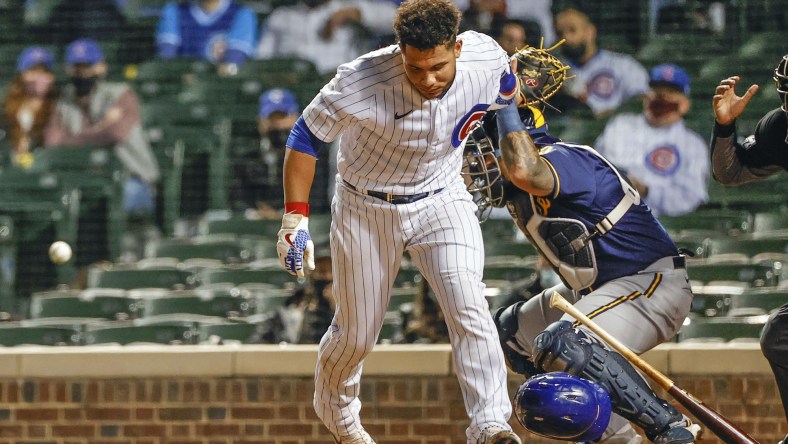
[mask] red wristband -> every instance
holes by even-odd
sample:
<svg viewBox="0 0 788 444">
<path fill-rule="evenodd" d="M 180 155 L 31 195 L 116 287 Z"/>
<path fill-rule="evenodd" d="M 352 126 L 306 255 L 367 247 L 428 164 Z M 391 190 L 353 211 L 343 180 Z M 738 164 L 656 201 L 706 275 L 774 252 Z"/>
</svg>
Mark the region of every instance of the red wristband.
<svg viewBox="0 0 788 444">
<path fill-rule="evenodd" d="M 286 202 L 285 205 L 285 213 L 289 214 L 293 213 L 302 215 L 308 218 L 309 214 L 309 204 L 306 202 Z"/>
</svg>

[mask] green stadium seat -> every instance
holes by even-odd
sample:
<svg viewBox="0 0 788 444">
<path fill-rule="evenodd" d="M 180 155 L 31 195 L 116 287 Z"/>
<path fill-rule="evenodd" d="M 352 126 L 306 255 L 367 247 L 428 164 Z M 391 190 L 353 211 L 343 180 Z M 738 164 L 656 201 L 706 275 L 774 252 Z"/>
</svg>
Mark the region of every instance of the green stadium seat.
<svg viewBox="0 0 788 444">
<path fill-rule="evenodd" d="M 24 326 L 18 322 L 8 322 L 6 323 L 0 323 L 0 345 L 5 346 L 34 345 L 60 346 L 75 345 L 79 345 L 79 332 L 77 329 L 53 326 Z"/>
<path fill-rule="evenodd" d="M 524 241 L 513 241 L 510 239 L 485 239 L 484 245 L 485 257 L 501 257 L 524 258 L 536 255 L 536 250 L 530 242 Z"/>
<path fill-rule="evenodd" d="M 678 334 L 679 342 L 685 342 L 689 340 L 716 340 L 725 342 L 742 338 L 750 338 L 754 340 L 758 338 L 765 323 L 765 316 L 747 316 L 745 317 L 729 317 L 689 318 L 681 328 Z"/>
<path fill-rule="evenodd" d="M 484 282 L 491 281 L 504 281 L 511 282 L 526 279 L 532 279 L 537 274 L 536 261 L 519 260 L 519 261 L 507 263 L 486 264 L 484 269 L 483 278 Z"/>
<path fill-rule="evenodd" d="M 401 342 L 403 335 L 403 323 L 402 314 L 397 311 L 388 311 L 385 315 L 381 330 L 379 334 L 377 343 L 381 344 L 396 343 Z"/>
<path fill-rule="evenodd" d="M 276 237 L 278 232 L 281 227 L 281 220 L 257 219 L 249 219 L 240 214 L 231 214 L 227 212 L 226 213 L 203 217 L 200 221 L 198 227 L 199 233 L 203 235 L 214 234 L 258 235 L 263 236 Z"/>
<path fill-rule="evenodd" d="M 88 271 L 88 288 L 114 288 L 127 290 L 141 288 L 155 288 L 172 289 L 180 287 L 186 288 L 192 286 L 192 273 L 175 268 L 152 268 L 142 269 L 127 267 L 116 266 L 108 268 L 93 267 Z"/>
<path fill-rule="evenodd" d="M 751 258 L 759 254 L 766 253 L 788 253 L 788 236 L 760 237 L 753 235 L 736 236 L 716 238 L 708 238 L 706 242 L 706 249 L 708 257 L 728 253 L 741 253 Z"/>
<path fill-rule="evenodd" d="M 768 314 L 788 302 L 788 288 L 755 288 L 747 290 L 741 294 L 732 298 L 730 315 L 743 314 Z"/>
<path fill-rule="evenodd" d="M 783 175 L 775 175 L 766 179 L 735 187 L 726 187 L 713 180 L 709 182 L 709 200 L 708 205 L 717 207 L 746 210 L 753 213 L 765 211 L 780 211 L 786 209 L 786 202 L 784 197 L 788 192 L 788 182 Z M 740 134 L 752 134 L 739 127 Z"/>
<path fill-rule="evenodd" d="M 698 281 L 706 284 L 712 281 L 732 281 L 741 282 L 753 287 L 772 286 L 777 286 L 777 277 L 774 272 L 773 264 L 760 263 L 762 264 L 752 263 L 748 260 L 742 261 L 730 261 L 724 262 L 691 260 L 687 264 L 687 273 L 691 281 Z"/>
<path fill-rule="evenodd" d="M 417 287 L 423 278 L 420 271 L 416 267 L 412 265 L 403 264 L 400 268 L 394 282 L 394 287 Z"/>
<path fill-rule="evenodd" d="M 291 290 L 276 288 L 272 288 L 265 284 L 242 284 L 237 287 L 244 298 L 254 301 L 255 313 L 253 316 L 259 315 L 268 316 L 279 308 L 284 307 L 287 301 L 294 292 Z"/>
<path fill-rule="evenodd" d="M 210 269 L 204 270 L 199 274 L 198 278 L 201 284 L 231 283 L 237 285 L 254 283 L 259 284 L 267 284 L 279 288 L 284 288 L 287 284 L 296 284 L 296 278 L 278 266 L 276 267 L 260 269 L 245 267 L 230 267 L 218 269 Z"/>
<path fill-rule="evenodd" d="M 259 325 L 255 323 L 243 322 L 237 322 L 221 324 L 200 325 L 199 330 L 200 343 L 213 343 L 231 341 L 235 341 L 246 344 L 258 343 L 258 331 Z"/>
<path fill-rule="evenodd" d="M 419 289 L 419 287 L 401 287 L 392 289 L 390 301 L 387 311 L 391 312 L 394 311 L 398 311 L 401 305 L 408 303 L 414 303 L 416 299 Z"/>
<path fill-rule="evenodd" d="M 108 319 L 113 320 L 124 320 L 136 317 L 137 301 L 127 296 L 125 291 L 114 289 L 88 289 L 83 291 L 59 291 L 39 292 L 31 294 L 30 311 L 30 318 L 67 317 Z"/>
<path fill-rule="evenodd" d="M 241 263 L 250 261 L 252 252 L 246 248 L 236 239 L 222 239 L 198 241 L 191 239 L 185 239 L 174 238 L 170 239 L 161 239 L 153 242 L 146 247 L 146 257 L 166 257 L 175 258 L 180 261 L 197 258 L 220 260 L 225 263 Z"/>
<path fill-rule="evenodd" d="M 183 325 L 137 325 L 129 321 L 122 321 L 115 325 L 90 327 L 83 332 L 83 343 L 87 345 L 113 343 L 124 345 L 136 343 L 177 344 L 193 344 L 195 335 L 192 327 Z"/>
<path fill-rule="evenodd" d="M 680 216 L 662 216 L 658 219 L 666 229 L 671 233 L 678 233 L 685 230 L 706 230 L 718 232 L 722 234 L 738 234 L 752 232 L 752 215 L 747 211 L 728 209 L 698 209 L 688 214 Z"/>
<path fill-rule="evenodd" d="M 768 66 L 772 71 L 777 62 L 784 54 L 788 53 L 788 42 L 786 42 L 784 32 L 780 31 L 766 31 L 749 35 L 739 47 L 738 51 L 738 55 L 743 58 L 759 59 L 763 61 L 764 67 Z"/>
<path fill-rule="evenodd" d="M 221 293 L 194 291 L 187 291 L 183 292 L 173 292 L 165 297 L 147 299 L 143 301 L 143 317 L 148 317 L 169 314 L 181 314 L 181 313 L 232 318 L 245 316 L 251 313 L 252 307 L 249 301 L 241 297 Z"/>
<path fill-rule="evenodd" d="M 729 312 L 732 299 L 741 294 L 748 288 L 748 284 L 735 281 L 712 281 L 707 284 L 697 284 L 690 278 L 693 294 L 693 298 L 690 311 L 700 316 L 709 317 L 724 316 Z"/>
<path fill-rule="evenodd" d="M 255 79 L 260 81 L 267 85 L 288 88 L 292 89 L 301 85 L 307 80 L 321 78 L 314 64 L 310 61 L 298 58 L 288 57 L 282 57 L 263 60 L 249 60 L 241 66 L 238 73 L 238 77 L 249 79 Z"/>
<path fill-rule="evenodd" d="M 754 215 L 754 232 L 760 233 L 783 234 L 788 234 L 788 213 L 782 212 L 759 212 Z"/>
</svg>

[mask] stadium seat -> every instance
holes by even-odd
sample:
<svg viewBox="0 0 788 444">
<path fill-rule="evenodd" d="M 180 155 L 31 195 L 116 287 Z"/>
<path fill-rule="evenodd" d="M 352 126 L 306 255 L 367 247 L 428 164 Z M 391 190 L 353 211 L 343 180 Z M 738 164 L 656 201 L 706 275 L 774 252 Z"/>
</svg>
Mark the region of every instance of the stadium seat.
<svg viewBox="0 0 788 444">
<path fill-rule="evenodd" d="M 700 316 L 709 317 L 723 316 L 728 314 L 731 304 L 732 299 L 743 293 L 749 286 L 749 284 L 736 281 L 712 281 L 705 285 L 697 284 L 691 279 L 693 295 L 690 311 Z"/>
<path fill-rule="evenodd" d="M 262 60 L 249 60 L 239 69 L 238 77 L 249 79 L 256 79 L 261 81 L 265 85 L 271 85 L 264 88 L 275 86 L 293 89 L 304 84 L 306 81 L 321 78 L 314 64 L 308 60 L 290 57 L 281 57 Z"/>
<path fill-rule="evenodd" d="M 238 322 L 220 324 L 200 325 L 199 330 L 199 338 L 200 342 L 209 344 L 230 341 L 235 341 L 246 344 L 259 342 L 257 339 L 259 326 L 255 323 L 243 322 Z"/>
<path fill-rule="evenodd" d="M 296 278 L 278 266 L 270 268 L 261 269 L 246 267 L 229 267 L 217 269 L 210 269 L 204 270 L 198 275 L 198 279 L 202 285 L 208 284 L 225 283 L 230 283 L 237 285 L 252 283 L 268 284 L 276 288 L 283 288 L 288 284 L 296 284 Z"/>
<path fill-rule="evenodd" d="M 193 328 L 185 325 L 137 325 L 129 321 L 125 321 L 111 326 L 88 327 L 83 333 L 83 343 L 87 345 L 113 343 L 124 345 L 135 343 L 180 344 L 195 344 Z"/>
<path fill-rule="evenodd" d="M 389 305 L 386 310 L 389 312 L 399 311 L 400 306 L 407 303 L 414 303 L 417 297 L 419 291 L 419 287 L 403 287 L 399 288 L 393 288 Z"/>
<path fill-rule="evenodd" d="M 32 345 L 62 346 L 67 345 L 79 345 L 79 332 L 77 329 L 53 326 L 24 326 L 18 322 L 7 322 L 5 323 L 0 323 L 0 345 L 5 346 Z"/>
<path fill-rule="evenodd" d="M 757 59 L 762 60 L 763 65 L 759 65 L 764 71 L 773 70 L 779 60 L 784 54 L 788 53 L 788 44 L 782 31 L 766 31 L 750 34 L 738 48 L 738 55 L 743 58 Z"/>
<path fill-rule="evenodd" d="M 536 261 L 518 260 L 518 261 L 506 263 L 486 264 L 484 270 L 483 279 L 486 283 L 489 280 L 505 281 L 509 282 L 532 278 L 537 274 Z"/>
<path fill-rule="evenodd" d="M 743 314 L 768 314 L 788 302 L 788 288 L 754 288 L 744 291 L 743 293 L 732 298 L 731 303 L 731 309 L 729 313 L 731 316 Z"/>
<path fill-rule="evenodd" d="M 254 235 L 276 237 L 278 232 L 281 227 L 281 220 L 275 219 L 249 219 L 240 214 L 234 214 L 227 212 L 223 212 L 205 216 L 201 219 L 198 226 L 199 233 L 203 235 L 218 234 Z"/>
<path fill-rule="evenodd" d="M 284 307 L 288 299 L 293 294 L 292 290 L 279 289 L 279 288 L 272 289 L 268 286 L 264 284 L 241 284 L 238 288 L 244 298 L 254 301 L 255 314 L 251 316 L 259 315 L 268 316 L 279 308 Z"/>
<path fill-rule="evenodd" d="M 769 286 L 776 286 L 777 280 L 772 264 L 754 264 L 749 261 L 730 261 L 726 262 L 704 261 L 693 260 L 687 262 L 687 272 L 690 280 L 697 281 L 707 284 L 711 281 L 719 281 L 721 280 L 742 282 L 754 287 Z"/>
<path fill-rule="evenodd" d="M 788 234 L 788 213 L 774 211 L 776 212 L 759 212 L 754 215 L 754 232 L 760 233 L 781 234 Z"/>
<path fill-rule="evenodd" d="M 747 316 L 745 317 L 729 317 L 689 318 L 681 328 L 678 334 L 679 342 L 684 342 L 690 340 L 707 340 L 712 339 L 721 340 L 726 342 L 734 339 L 745 338 L 758 339 L 765 322 L 765 316 Z"/>
<path fill-rule="evenodd" d="M 252 308 L 251 302 L 241 297 L 225 294 L 217 294 L 213 292 L 178 291 L 170 293 L 167 297 L 147 299 L 143 301 L 143 317 L 148 317 L 169 314 L 177 314 L 181 313 L 232 318 L 245 316 L 251 314 Z"/>
<path fill-rule="evenodd" d="M 725 237 L 707 239 L 706 244 L 706 248 L 708 257 L 720 254 L 729 253 L 741 253 L 750 257 L 763 253 L 788 253 L 788 236 L 762 237 L 757 237 L 753 235 L 743 235 L 739 236 Z"/>
<path fill-rule="evenodd" d="M 718 232 L 722 234 L 738 234 L 750 232 L 752 229 L 753 219 L 751 214 L 747 211 L 727 209 L 699 209 L 685 215 L 679 216 L 662 216 L 658 219 L 666 229 L 671 233 L 679 233 L 686 230 L 709 230 Z"/>
<path fill-rule="evenodd" d="M 146 257 L 166 257 L 175 258 L 181 261 L 194 258 L 213 259 L 220 260 L 225 263 L 239 263 L 248 262 L 253 259 L 251 256 L 252 252 L 246 248 L 236 239 L 222 239 L 198 241 L 191 239 L 170 238 L 157 240 L 146 246 Z"/>
<path fill-rule="evenodd" d="M 403 323 L 402 314 L 397 311 L 388 311 L 385 315 L 381 330 L 378 337 L 378 344 L 396 343 L 401 342 L 403 335 Z"/>
<path fill-rule="evenodd" d="M 30 311 L 30 318 L 67 317 L 111 319 L 112 320 L 123 320 L 135 317 L 137 304 L 135 300 L 126 296 L 125 290 L 111 289 L 88 289 L 81 291 L 59 291 L 39 292 L 31 294 Z"/>
<path fill-rule="evenodd" d="M 126 290 L 140 288 L 155 288 L 172 289 L 178 287 L 188 287 L 192 285 L 192 273 L 175 268 L 151 268 L 141 269 L 130 267 L 115 266 L 108 268 L 92 267 L 88 273 L 88 288 L 113 288 Z"/>
</svg>

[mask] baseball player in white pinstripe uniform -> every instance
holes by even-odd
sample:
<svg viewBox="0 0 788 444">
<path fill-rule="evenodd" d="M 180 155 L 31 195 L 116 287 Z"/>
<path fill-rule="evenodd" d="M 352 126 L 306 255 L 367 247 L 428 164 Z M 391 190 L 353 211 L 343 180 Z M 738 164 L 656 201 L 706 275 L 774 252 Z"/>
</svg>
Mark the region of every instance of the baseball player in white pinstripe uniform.
<svg viewBox="0 0 788 444">
<path fill-rule="evenodd" d="M 360 423 L 360 379 L 364 359 L 376 343 L 390 299 L 392 286 L 405 250 L 434 289 L 448 324 L 457 375 L 471 422 L 466 431 L 468 443 L 520 444 L 508 423 L 511 412 L 504 359 L 483 292 L 483 243 L 474 205 L 460 174 L 464 142 L 471 128 L 488 110 L 512 101 L 519 87 L 505 52 L 490 37 L 473 32 L 457 35 L 460 12 L 449 0 L 408 0 L 399 7 L 393 26 L 399 43 L 370 53 L 340 67 L 334 79 L 325 86 L 306 109 L 291 133 L 284 167 L 285 213 L 277 247 L 284 268 L 302 277 L 305 268 L 313 269 L 312 246 L 308 230 L 308 200 L 319 146 L 339 139 L 337 187 L 332 203 L 331 243 L 336 311 L 332 325 L 321 340 L 316 369 L 314 406 L 318 415 L 339 443 L 374 443 Z"/>
</svg>

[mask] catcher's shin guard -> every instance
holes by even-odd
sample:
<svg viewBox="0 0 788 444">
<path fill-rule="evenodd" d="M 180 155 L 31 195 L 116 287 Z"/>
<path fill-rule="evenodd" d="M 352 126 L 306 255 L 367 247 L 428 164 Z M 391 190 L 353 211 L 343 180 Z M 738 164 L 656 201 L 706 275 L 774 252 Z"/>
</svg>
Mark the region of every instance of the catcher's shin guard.
<svg viewBox="0 0 788 444">
<path fill-rule="evenodd" d="M 641 427 L 652 442 L 661 436 L 660 442 L 694 442 L 694 436 L 689 436 L 684 440 L 676 440 L 671 436 L 681 431 L 671 432 L 686 419 L 680 412 L 667 402 L 658 398 L 634 368 L 624 357 L 617 353 L 604 348 L 579 330 L 572 328 L 572 323 L 567 321 L 557 321 L 546 328 L 535 340 L 534 363 L 545 371 L 564 371 L 593 381 L 601 385 L 610 395 L 613 411 Z"/>
<path fill-rule="evenodd" d="M 493 317 L 499 336 L 507 366 L 514 372 L 523 375 L 528 378 L 537 374 L 541 373 L 534 365 L 526 352 L 520 347 L 515 338 L 518 328 L 518 314 L 520 309 L 525 302 L 521 301 L 510 306 L 499 308 Z"/>
</svg>

